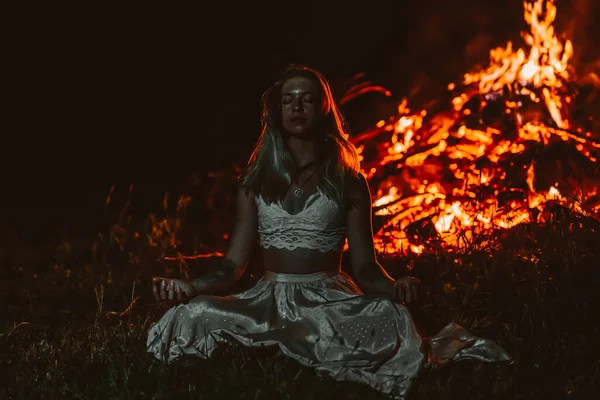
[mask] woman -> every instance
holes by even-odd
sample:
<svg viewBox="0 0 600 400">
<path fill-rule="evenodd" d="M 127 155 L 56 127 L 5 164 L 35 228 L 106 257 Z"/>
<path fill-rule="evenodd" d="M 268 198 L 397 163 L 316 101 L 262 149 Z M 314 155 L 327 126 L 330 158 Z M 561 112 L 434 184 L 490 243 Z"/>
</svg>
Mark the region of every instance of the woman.
<svg viewBox="0 0 600 400">
<path fill-rule="evenodd" d="M 172 308 L 150 329 L 147 346 L 157 359 L 171 362 L 183 354 L 209 357 L 217 342 L 232 338 L 248 346 L 278 345 L 283 353 L 335 379 L 365 383 L 381 392 L 403 398 L 425 361 L 435 362 L 468 357 L 491 361 L 509 359 L 508 355 L 492 342 L 473 337 L 457 325 L 449 325 L 439 334 L 430 339 L 431 351 L 426 354 L 422 349 L 422 341 L 407 310 L 402 304 L 417 301 L 419 280 L 410 276 L 394 281 L 378 263 L 374 252 L 371 218 L 371 198 L 367 182 L 359 172 L 358 156 L 344 129 L 343 119 L 333 99 L 329 85 L 320 73 L 307 67 L 295 65 L 285 71 L 280 79 L 263 96 L 262 134 L 241 178 L 237 198 L 237 220 L 228 251 L 215 268 L 194 280 L 155 278 L 154 295 L 159 300 L 178 299 L 187 301 Z M 233 284 L 243 274 L 254 242 L 259 238 L 265 275 L 253 288 L 232 296 L 223 297 L 211 295 Z M 341 257 L 346 238 L 349 246 L 352 278 L 340 270 Z"/>
</svg>

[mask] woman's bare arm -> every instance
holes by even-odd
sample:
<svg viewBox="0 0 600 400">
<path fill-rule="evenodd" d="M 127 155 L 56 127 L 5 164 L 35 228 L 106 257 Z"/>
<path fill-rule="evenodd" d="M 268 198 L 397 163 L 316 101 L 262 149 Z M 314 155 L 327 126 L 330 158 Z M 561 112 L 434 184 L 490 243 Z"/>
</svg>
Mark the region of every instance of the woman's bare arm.
<svg viewBox="0 0 600 400">
<path fill-rule="evenodd" d="M 352 188 L 348 191 L 353 196 L 347 217 L 347 234 L 349 244 L 352 274 L 360 287 L 367 293 L 384 293 L 390 295 L 394 301 L 411 303 L 419 298 L 418 285 L 420 280 L 407 276 L 395 281 L 391 278 L 377 261 L 373 241 L 372 218 L 372 200 L 366 179 L 360 173 L 358 179 L 351 182 Z"/>
<path fill-rule="evenodd" d="M 224 257 L 213 257 L 210 261 L 211 266 L 207 272 L 192 280 L 191 283 L 199 294 L 208 294 L 221 291 L 234 284 L 243 274 L 246 268 L 252 249 L 257 237 L 257 211 L 253 194 L 247 192 L 242 188 L 238 188 L 237 197 L 237 209 L 236 222 L 232 234 L 228 250 Z"/>
<path fill-rule="evenodd" d="M 372 218 L 372 202 L 368 184 L 363 175 L 359 174 L 359 178 L 350 182 L 351 188 L 348 192 L 352 197 L 347 214 L 346 227 L 350 254 L 351 270 L 353 276 L 363 291 L 374 293 L 389 293 L 394 282 L 377 261 L 373 241 Z"/>
</svg>

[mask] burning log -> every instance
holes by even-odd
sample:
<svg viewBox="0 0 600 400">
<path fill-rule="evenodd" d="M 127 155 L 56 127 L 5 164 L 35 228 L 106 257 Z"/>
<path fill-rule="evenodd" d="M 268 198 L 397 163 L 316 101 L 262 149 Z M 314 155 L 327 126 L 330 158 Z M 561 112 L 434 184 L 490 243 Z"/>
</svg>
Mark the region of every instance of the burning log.
<svg viewBox="0 0 600 400">
<path fill-rule="evenodd" d="M 597 219 L 600 208 L 598 201 L 600 137 L 592 116 L 585 116 L 586 100 L 594 97 L 592 91 L 577 84 L 569 61 L 574 53 L 570 40 L 560 42 L 552 25 L 556 15 L 554 0 L 537 0 L 531 3 L 524 1 L 525 17 L 531 29 L 523 37 L 530 50 L 514 50 L 512 44 L 491 51 L 489 66 L 465 74 L 462 83 L 448 85 L 449 102 L 435 102 L 433 107 L 412 111 L 405 100 L 399 105 L 397 115 L 378 123 L 374 129 L 351 138 L 360 151 L 365 173 L 375 194 L 374 203 L 376 243 L 380 251 L 386 253 L 421 252 L 431 240 L 442 241 L 446 247 L 458 246 L 460 240 L 471 240 L 476 236 L 484 236 L 495 229 L 508 229 L 523 223 L 541 222 L 545 206 L 557 204 Z"/>
</svg>

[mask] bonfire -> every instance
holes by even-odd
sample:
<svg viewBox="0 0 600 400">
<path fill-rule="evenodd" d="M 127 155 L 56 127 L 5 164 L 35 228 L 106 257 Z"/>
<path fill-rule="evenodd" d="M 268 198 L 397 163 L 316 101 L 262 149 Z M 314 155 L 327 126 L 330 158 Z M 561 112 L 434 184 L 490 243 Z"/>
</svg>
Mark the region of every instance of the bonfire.
<svg viewBox="0 0 600 400">
<path fill-rule="evenodd" d="M 439 251 L 460 251 L 475 244 L 483 248 L 500 232 L 531 223 L 544 224 L 559 207 L 596 223 L 600 220 L 600 134 L 594 117 L 586 114 L 589 94 L 598 88 L 593 85 L 580 85 L 570 61 L 574 51 L 571 40 L 558 38 L 553 26 L 556 15 L 555 0 L 537 0 L 524 3 L 524 17 L 530 29 L 522 34 L 525 47 L 516 49 L 512 42 L 491 50 L 488 65 L 477 67 L 463 76 L 461 82 L 448 84 L 445 96 L 422 109 L 410 107 L 406 98 L 399 101 L 397 114 L 379 122 L 371 129 L 351 137 L 359 152 L 364 173 L 372 189 L 376 248 L 382 256 L 397 257 Z M 151 247 L 158 250 L 160 260 L 183 260 L 210 257 L 226 247 L 228 236 L 224 231 L 218 245 L 192 249 L 181 244 L 183 221 L 191 196 L 181 196 L 171 213 L 167 194 L 164 201 L 167 218 L 150 215 L 147 235 L 132 234 L 136 238 L 145 237 Z M 391 97 L 391 91 L 367 81 L 352 85 L 340 101 L 345 104 L 369 92 L 379 92 Z M 212 193 L 208 199 L 208 208 L 213 210 L 220 224 L 213 233 L 230 224 L 226 223 L 232 214 L 210 204 L 224 206 Z M 131 232 L 120 223 L 113 226 L 112 237 L 117 243 L 126 241 Z M 592 80 L 597 85 L 600 79 L 595 75 Z M 216 177 L 223 172 L 214 171 L 211 176 Z M 357 74 L 356 79 L 363 79 L 365 74 Z"/>
<path fill-rule="evenodd" d="M 398 107 L 398 114 L 379 122 L 373 129 L 351 138 L 361 153 L 363 170 L 373 189 L 377 248 L 384 254 L 420 253 L 441 244 L 447 249 L 455 249 L 487 236 L 492 230 L 512 228 L 519 224 L 542 223 L 547 219 L 549 207 L 559 205 L 589 218 L 599 219 L 600 203 L 598 189 L 600 185 L 599 172 L 600 134 L 593 130 L 594 122 L 591 116 L 581 116 L 578 99 L 580 90 L 575 83 L 574 71 L 569 62 L 573 54 L 572 41 L 559 39 L 552 26 L 557 13 L 554 0 L 537 0 L 532 3 L 524 2 L 524 17 L 531 30 L 521 34 L 528 48 L 515 49 L 513 43 L 491 50 L 489 64 L 466 73 L 461 82 L 448 84 L 448 104 L 436 104 L 434 110 L 412 109 L 404 99 Z M 363 83 L 352 88 L 344 98 L 348 102 L 355 94 L 382 88 Z"/>
</svg>

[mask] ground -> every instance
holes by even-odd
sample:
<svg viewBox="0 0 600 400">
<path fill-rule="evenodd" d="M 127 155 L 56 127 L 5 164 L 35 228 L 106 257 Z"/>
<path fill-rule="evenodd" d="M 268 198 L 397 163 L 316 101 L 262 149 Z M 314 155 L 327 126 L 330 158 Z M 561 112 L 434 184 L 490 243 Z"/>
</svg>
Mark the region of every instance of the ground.
<svg viewBox="0 0 600 400">
<path fill-rule="evenodd" d="M 318 399 L 334 396 L 352 399 L 381 398 L 364 386 L 316 378 L 313 372 L 279 355 L 274 349 L 250 350 L 234 345 L 222 347 L 211 360 L 187 359 L 170 366 L 155 363 L 145 352 L 147 330 L 164 310 L 151 299 L 149 279 L 153 274 L 182 274 L 177 261 L 157 263 L 157 255 L 171 250 L 167 233 L 157 228 L 162 217 L 155 216 L 153 230 L 139 222 L 139 235 L 133 240 L 136 221 L 120 222 L 101 235 L 87 237 L 81 232 L 29 239 L 25 234 L 5 228 L 1 288 L 2 296 L 0 342 L 1 398 L 115 398 L 159 398 Z M 429 294 L 414 320 L 429 333 L 453 320 L 474 334 L 494 339 L 514 357 L 513 363 L 485 364 L 469 361 L 423 373 L 412 396 L 416 399 L 517 399 L 590 398 L 600 386 L 600 361 L 597 356 L 600 346 L 600 296 L 595 295 L 600 285 L 600 229 L 597 221 L 556 208 L 544 224 L 519 225 L 511 230 L 491 232 L 484 244 L 476 239 L 458 253 L 433 246 L 420 256 L 381 258 L 381 262 L 394 277 L 409 272 L 421 278 Z M 216 233 L 211 221 L 202 230 L 189 226 L 174 233 L 187 239 L 178 246 L 193 246 Z M 233 291 L 250 286 L 259 272 L 253 260 L 247 273 Z M 175 226 L 176 217 L 168 217 L 163 226 Z"/>
</svg>

